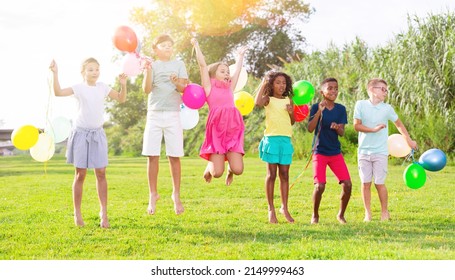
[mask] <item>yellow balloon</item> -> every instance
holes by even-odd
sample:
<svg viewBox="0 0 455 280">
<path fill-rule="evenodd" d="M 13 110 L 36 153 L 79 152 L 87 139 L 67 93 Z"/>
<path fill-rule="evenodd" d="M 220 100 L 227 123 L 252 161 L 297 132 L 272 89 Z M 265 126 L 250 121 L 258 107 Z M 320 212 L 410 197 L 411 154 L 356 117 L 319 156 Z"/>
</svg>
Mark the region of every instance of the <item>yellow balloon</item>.
<svg viewBox="0 0 455 280">
<path fill-rule="evenodd" d="M 14 146 L 18 149 L 23 150 L 27 150 L 34 146 L 37 143 L 38 139 L 39 132 L 37 128 L 32 125 L 25 125 L 18 128 L 14 129 L 11 135 L 11 141 Z"/>
<path fill-rule="evenodd" d="M 405 138 L 400 134 L 393 134 L 388 137 L 388 148 L 389 154 L 395 157 L 404 157 L 408 155 L 411 151 L 411 149 L 407 143 Z"/>
<path fill-rule="evenodd" d="M 238 109 L 243 116 L 248 115 L 253 110 L 254 106 L 254 100 L 252 96 L 248 93 L 244 91 L 241 91 L 234 94 L 234 100 L 236 108 Z"/>
<path fill-rule="evenodd" d="M 54 154 L 55 150 L 55 145 L 53 137 L 46 133 L 41 133 L 40 135 L 39 133 L 38 141 L 34 147 L 30 148 L 30 153 L 33 159 L 40 162 L 45 162 L 49 160 Z"/>
</svg>

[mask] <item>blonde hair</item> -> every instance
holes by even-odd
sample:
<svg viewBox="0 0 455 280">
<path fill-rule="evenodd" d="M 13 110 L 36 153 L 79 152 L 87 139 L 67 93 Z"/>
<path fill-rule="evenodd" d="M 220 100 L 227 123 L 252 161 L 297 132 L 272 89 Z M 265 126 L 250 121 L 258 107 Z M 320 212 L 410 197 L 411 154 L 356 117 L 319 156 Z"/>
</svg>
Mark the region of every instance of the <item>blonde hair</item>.
<svg viewBox="0 0 455 280">
<path fill-rule="evenodd" d="M 222 65 L 226 65 L 229 69 L 229 65 L 225 62 L 221 61 L 219 62 L 213 63 L 208 66 L 208 70 L 209 76 L 210 78 L 214 78 L 216 76 L 216 72 L 219 66 Z"/>
<path fill-rule="evenodd" d="M 378 78 L 372 78 L 374 79 L 370 79 L 367 84 L 367 88 L 371 88 L 370 87 L 375 85 L 379 83 L 382 83 L 386 85 L 386 86 L 388 85 L 386 81 L 384 79 Z"/>
<path fill-rule="evenodd" d="M 99 66 L 100 65 L 98 61 L 94 58 L 90 57 L 83 61 L 83 63 L 81 65 L 81 72 L 82 76 L 83 74 L 86 69 L 87 65 L 91 63 L 95 63 Z"/>
</svg>

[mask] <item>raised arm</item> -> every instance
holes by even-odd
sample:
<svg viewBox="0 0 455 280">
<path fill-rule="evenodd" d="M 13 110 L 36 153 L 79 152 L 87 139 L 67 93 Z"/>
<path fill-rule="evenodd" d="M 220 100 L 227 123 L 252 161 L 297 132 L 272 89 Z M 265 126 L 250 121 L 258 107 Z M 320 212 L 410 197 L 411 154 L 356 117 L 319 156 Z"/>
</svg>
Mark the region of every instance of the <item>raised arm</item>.
<svg viewBox="0 0 455 280">
<path fill-rule="evenodd" d="M 231 76 L 231 90 L 234 91 L 238 81 L 240 73 L 242 69 L 243 61 L 245 53 L 247 49 L 247 47 L 245 46 L 241 46 L 237 51 L 237 55 L 234 73 Z"/>
<path fill-rule="evenodd" d="M 308 126 L 308 131 L 311 133 L 315 130 L 319 119 L 322 113 L 325 108 L 326 104 L 326 103 L 323 99 L 318 105 L 318 109 L 316 113 L 314 114 L 313 118 L 309 121 Z"/>
<path fill-rule="evenodd" d="M 258 93 L 256 94 L 255 101 L 255 105 L 260 108 L 264 107 L 264 106 L 268 105 L 270 99 L 266 92 L 266 86 L 268 81 L 264 78 L 261 83 L 260 86 Z"/>
<path fill-rule="evenodd" d="M 115 90 L 111 90 L 109 93 L 109 97 L 113 99 L 119 101 L 117 102 L 122 103 L 126 101 L 127 89 L 126 82 L 127 84 L 127 75 L 125 74 L 120 74 L 119 77 L 119 81 L 121 85 L 121 89 L 119 93 Z"/>
<path fill-rule="evenodd" d="M 49 68 L 53 73 L 53 85 L 54 95 L 57 96 L 69 96 L 73 94 L 75 94 L 74 93 L 71 87 L 62 89 L 59 83 L 58 76 L 58 68 L 56 63 L 53 59 L 49 67 Z"/>
<path fill-rule="evenodd" d="M 200 69 L 201 80 L 201 84 L 204 89 L 207 96 L 210 94 L 211 88 L 210 78 L 209 76 L 208 67 L 206 63 L 205 58 L 199 46 L 198 41 L 194 38 L 190 40 L 195 49 L 196 54 L 196 58 Z"/>
</svg>

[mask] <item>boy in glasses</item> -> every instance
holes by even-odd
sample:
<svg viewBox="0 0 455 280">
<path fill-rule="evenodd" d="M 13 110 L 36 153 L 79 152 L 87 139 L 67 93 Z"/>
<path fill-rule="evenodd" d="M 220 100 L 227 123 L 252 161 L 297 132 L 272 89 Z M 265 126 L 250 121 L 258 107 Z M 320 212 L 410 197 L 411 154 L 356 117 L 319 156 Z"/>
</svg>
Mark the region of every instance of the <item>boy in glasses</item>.
<svg viewBox="0 0 455 280">
<path fill-rule="evenodd" d="M 364 221 L 368 222 L 372 220 L 371 205 L 371 185 L 374 177 L 374 183 L 377 190 L 381 206 L 381 220 L 389 220 L 390 216 L 388 209 L 388 195 L 385 183 L 387 173 L 388 159 L 388 120 L 392 121 L 406 140 L 409 146 L 413 149 L 417 148 L 416 142 L 411 139 L 407 130 L 404 125 L 400 120 L 391 105 L 383 103 L 388 93 L 388 86 L 386 80 L 375 78 L 369 81 L 367 85 L 367 91 L 370 99 L 357 101 L 355 105 L 354 114 L 354 129 L 359 132 L 358 139 L 358 164 L 360 179 L 362 184 L 361 189 L 365 212 L 365 216 Z"/>
</svg>

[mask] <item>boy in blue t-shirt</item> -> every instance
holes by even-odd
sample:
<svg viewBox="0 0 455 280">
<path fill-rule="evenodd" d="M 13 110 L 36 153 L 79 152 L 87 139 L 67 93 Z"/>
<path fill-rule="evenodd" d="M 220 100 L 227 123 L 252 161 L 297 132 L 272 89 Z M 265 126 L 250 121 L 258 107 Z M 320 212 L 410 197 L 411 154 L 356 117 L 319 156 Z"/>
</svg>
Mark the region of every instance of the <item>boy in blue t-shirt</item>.
<svg viewBox="0 0 455 280">
<path fill-rule="evenodd" d="M 348 169 L 341 151 L 341 146 L 338 137 L 344 135 L 344 127 L 347 122 L 347 117 L 346 108 L 342 105 L 334 102 L 338 95 L 338 81 L 334 78 L 327 78 L 321 84 L 320 89 L 323 99 L 320 103 L 313 104 L 311 108 L 308 129 L 309 132 L 315 132 L 315 140 L 312 157 L 313 165 L 314 184 L 313 199 L 313 213 L 311 223 L 316 225 L 319 221 L 319 215 L 318 211 L 326 183 L 326 169 L 328 165 L 342 186 L 340 209 L 337 215 L 337 220 L 344 225 L 346 221 L 344 214 L 351 196 L 352 183 Z"/>
</svg>

